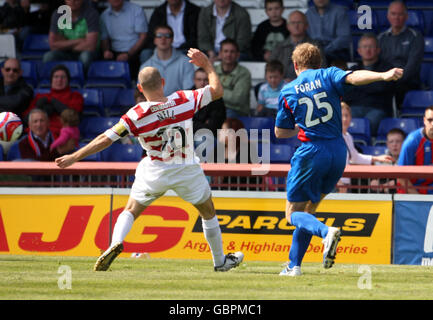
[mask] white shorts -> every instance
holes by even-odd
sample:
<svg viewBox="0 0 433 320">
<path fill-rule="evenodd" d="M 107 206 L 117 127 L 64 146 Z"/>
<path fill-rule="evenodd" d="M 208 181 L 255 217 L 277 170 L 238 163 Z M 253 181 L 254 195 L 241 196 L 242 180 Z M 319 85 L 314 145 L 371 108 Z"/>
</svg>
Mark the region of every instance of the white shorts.
<svg viewBox="0 0 433 320">
<path fill-rule="evenodd" d="M 193 204 L 193 205 L 205 202 L 211 196 L 211 189 L 200 165 L 198 164 L 184 165 L 180 167 L 168 168 L 153 166 L 149 166 L 147 162 L 144 158 L 139 164 L 136 170 L 135 176 L 135 180 L 132 186 L 130 196 L 144 206 L 149 206 L 155 200 L 162 196 L 167 190 L 172 190 L 180 197 L 184 200 Z"/>
</svg>

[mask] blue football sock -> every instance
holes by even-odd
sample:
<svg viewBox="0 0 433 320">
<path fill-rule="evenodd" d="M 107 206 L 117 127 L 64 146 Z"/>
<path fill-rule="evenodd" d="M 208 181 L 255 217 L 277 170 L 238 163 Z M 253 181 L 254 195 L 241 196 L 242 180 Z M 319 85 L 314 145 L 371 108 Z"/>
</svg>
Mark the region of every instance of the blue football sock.
<svg viewBox="0 0 433 320">
<path fill-rule="evenodd" d="M 297 211 L 292 213 L 290 217 L 291 224 L 300 229 L 310 234 L 318 236 L 322 238 L 325 238 L 328 232 L 328 226 L 319 221 L 316 217 L 311 214 L 305 212 L 301 212 Z"/>
<path fill-rule="evenodd" d="M 289 254 L 289 258 L 290 262 L 289 264 L 289 268 L 293 268 L 295 266 L 300 266 L 302 262 L 303 258 L 310 243 L 312 235 L 306 232 L 299 228 L 296 228 L 293 233 L 292 243 Z"/>
</svg>

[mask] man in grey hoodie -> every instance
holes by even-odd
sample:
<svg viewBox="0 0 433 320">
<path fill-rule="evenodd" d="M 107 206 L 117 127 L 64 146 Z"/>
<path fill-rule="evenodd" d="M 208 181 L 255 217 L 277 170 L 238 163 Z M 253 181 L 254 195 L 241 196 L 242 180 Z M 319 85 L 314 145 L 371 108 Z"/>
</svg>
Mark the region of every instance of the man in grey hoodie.
<svg viewBox="0 0 433 320">
<path fill-rule="evenodd" d="M 156 47 L 152 56 L 140 66 L 140 70 L 149 66 L 157 68 L 165 82 L 164 91 L 164 95 L 169 95 L 176 91 L 186 88 L 191 88 L 194 84 L 194 66 L 189 62 L 189 58 L 185 55 L 172 47 L 174 33 L 171 27 L 167 25 L 156 26 L 154 33 L 154 43 Z"/>
</svg>

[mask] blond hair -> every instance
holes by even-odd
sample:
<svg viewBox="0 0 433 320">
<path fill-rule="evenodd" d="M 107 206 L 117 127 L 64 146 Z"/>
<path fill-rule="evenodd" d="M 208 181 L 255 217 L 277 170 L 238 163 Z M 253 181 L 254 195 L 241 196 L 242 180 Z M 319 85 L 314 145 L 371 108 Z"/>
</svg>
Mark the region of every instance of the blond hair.
<svg viewBox="0 0 433 320">
<path fill-rule="evenodd" d="M 296 62 L 299 68 L 304 69 L 302 68 L 309 69 L 319 69 L 322 63 L 320 49 L 316 46 L 310 43 L 303 43 L 298 45 L 297 45 L 295 49 L 292 54 L 292 61 Z"/>
<path fill-rule="evenodd" d="M 141 86 L 144 91 L 154 91 L 160 89 L 161 85 L 162 85 L 161 80 L 161 76 L 159 72 L 156 68 L 152 67 L 145 67 L 139 72 L 138 79 Z"/>
</svg>

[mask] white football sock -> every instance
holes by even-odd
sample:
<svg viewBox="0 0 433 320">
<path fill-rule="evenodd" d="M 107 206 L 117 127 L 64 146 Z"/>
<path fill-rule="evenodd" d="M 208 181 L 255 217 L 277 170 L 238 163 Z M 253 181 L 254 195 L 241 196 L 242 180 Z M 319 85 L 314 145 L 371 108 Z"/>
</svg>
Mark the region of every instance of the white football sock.
<svg viewBox="0 0 433 320">
<path fill-rule="evenodd" d="M 124 239 L 131 229 L 134 222 L 134 217 L 132 213 L 128 211 L 124 211 L 119 215 L 113 230 L 111 246 L 110 247 L 115 243 L 124 241 Z"/>
<path fill-rule="evenodd" d="M 202 224 L 204 235 L 210 247 L 213 259 L 214 266 L 220 266 L 224 264 L 225 258 L 223 249 L 222 236 L 220 227 L 219 222 L 215 215 L 212 219 L 206 220 L 202 219 Z"/>
</svg>

